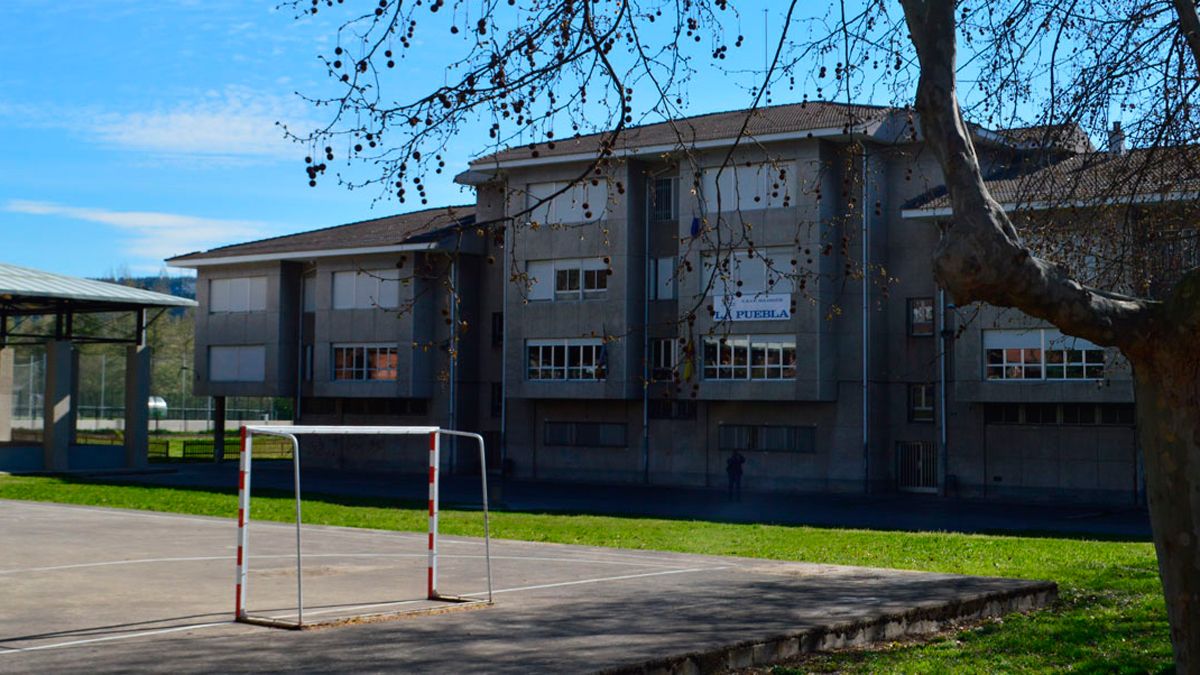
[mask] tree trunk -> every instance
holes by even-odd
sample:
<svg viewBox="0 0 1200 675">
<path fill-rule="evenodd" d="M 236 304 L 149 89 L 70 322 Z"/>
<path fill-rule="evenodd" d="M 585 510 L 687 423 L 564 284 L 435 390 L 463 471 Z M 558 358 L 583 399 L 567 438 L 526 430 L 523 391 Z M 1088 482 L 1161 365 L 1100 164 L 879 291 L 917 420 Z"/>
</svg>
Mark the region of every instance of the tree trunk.
<svg viewBox="0 0 1200 675">
<path fill-rule="evenodd" d="M 934 259 L 935 276 L 959 304 L 980 301 L 1003 307 L 1013 307 L 1057 325 L 1063 332 L 1106 346 L 1118 346 L 1134 365 L 1138 425 L 1143 452 L 1151 520 L 1178 672 L 1200 675 L 1200 481 L 1200 270 L 1191 271 L 1174 289 L 1165 304 L 1090 290 L 1071 279 L 1065 270 L 1035 258 L 1021 242 L 1015 227 L 987 190 L 968 128 L 962 118 L 956 95 L 956 0 L 901 0 L 921 67 L 916 104 L 922 133 L 941 166 L 953 208 L 953 218 L 946 223 Z M 1190 17 L 1196 19 L 1193 2 Z"/>
<path fill-rule="evenodd" d="M 1171 629 L 1171 636 L 1178 673 L 1200 673 L 1200 496 L 1200 336 L 1196 333 L 1200 318 L 1200 271 L 1191 272 L 1180 282 L 1158 312 L 1154 340 L 1125 350 L 1134 365 L 1138 431 L 1144 458 L 1146 486 L 1153 534 Z"/>
<path fill-rule="evenodd" d="M 1177 668 L 1180 673 L 1200 673 L 1200 546 L 1196 540 L 1200 520 L 1200 395 L 1200 375 L 1194 366 L 1200 356 L 1194 347 L 1182 353 L 1174 352 L 1182 360 L 1190 360 L 1193 367 L 1184 369 L 1162 362 L 1162 368 L 1135 368 L 1135 377 L 1139 434 L 1144 455 L 1145 477 L 1153 535 L 1169 618 Z"/>
</svg>

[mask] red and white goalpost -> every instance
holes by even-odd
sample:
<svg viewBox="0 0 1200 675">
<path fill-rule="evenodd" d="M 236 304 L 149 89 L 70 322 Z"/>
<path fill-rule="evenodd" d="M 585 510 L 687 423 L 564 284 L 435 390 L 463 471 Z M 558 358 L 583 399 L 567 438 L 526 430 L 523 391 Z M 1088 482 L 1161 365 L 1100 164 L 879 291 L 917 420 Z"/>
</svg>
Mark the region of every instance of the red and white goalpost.
<svg viewBox="0 0 1200 675">
<path fill-rule="evenodd" d="M 242 427 L 239 478 L 238 534 L 235 615 L 236 621 L 288 628 L 304 628 L 301 536 L 300 435 L 357 435 L 376 436 L 387 435 L 402 436 L 425 435 L 429 440 L 428 475 L 428 536 L 427 599 L 466 605 L 490 605 L 492 601 L 492 583 L 485 443 L 479 434 L 426 426 L 271 426 L 254 425 Z M 250 615 L 247 610 L 249 548 L 248 527 L 250 515 L 250 492 L 254 437 L 259 435 L 281 437 L 291 440 L 293 451 L 293 472 L 295 491 L 296 535 L 297 620 L 293 622 Z M 443 594 L 438 591 L 438 525 L 441 442 L 443 435 L 474 439 L 479 447 L 487 586 L 486 599 Z M 432 611 L 427 607 L 415 612 Z"/>
</svg>

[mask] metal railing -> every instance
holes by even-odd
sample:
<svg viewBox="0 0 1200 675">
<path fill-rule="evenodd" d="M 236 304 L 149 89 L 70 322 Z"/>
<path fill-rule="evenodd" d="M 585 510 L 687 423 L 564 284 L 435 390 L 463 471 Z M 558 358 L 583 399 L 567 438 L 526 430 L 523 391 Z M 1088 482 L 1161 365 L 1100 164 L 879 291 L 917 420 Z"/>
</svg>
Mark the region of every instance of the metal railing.
<svg viewBox="0 0 1200 675">
<path fill-rule="evenodd" d="M 936 445 L 927 441 L 914 441 L 912 442 L 896 442 L 897 490 L 911 492 L 936 493 L 938 486 Z"/>
</svg>

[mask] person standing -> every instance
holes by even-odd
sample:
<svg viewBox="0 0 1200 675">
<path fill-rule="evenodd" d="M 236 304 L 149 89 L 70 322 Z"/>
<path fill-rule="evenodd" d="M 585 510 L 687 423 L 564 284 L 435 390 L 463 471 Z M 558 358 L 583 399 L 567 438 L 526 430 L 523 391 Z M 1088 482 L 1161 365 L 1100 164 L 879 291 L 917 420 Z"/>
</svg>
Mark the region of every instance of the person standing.
<svg viewBox="0 0 1200 675">
<path fill-rule="evenodd" d="M 728 498 L 732 501 L 741 501 L 741 481 L 743 473 L 743 466 L 745 463 L 745 458 L 739 451 L 735 450 L 728 460 L 726 468 L 728 479 Z"/>
</svg>

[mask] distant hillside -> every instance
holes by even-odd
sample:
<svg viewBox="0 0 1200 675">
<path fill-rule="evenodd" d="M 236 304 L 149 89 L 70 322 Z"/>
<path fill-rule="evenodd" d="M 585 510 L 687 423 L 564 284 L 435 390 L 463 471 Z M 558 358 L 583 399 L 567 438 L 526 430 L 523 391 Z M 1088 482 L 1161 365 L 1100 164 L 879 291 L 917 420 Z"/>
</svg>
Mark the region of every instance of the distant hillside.
<svg viewBox="0 0 1200 675">
<path fill-rule="evenodd" d="M 196 296 L 196 277 L 171 276 L 142 276 L 136 277 L 105 278 L 100 280 L 163 293 L 195 300 Z"/>
</svg>

